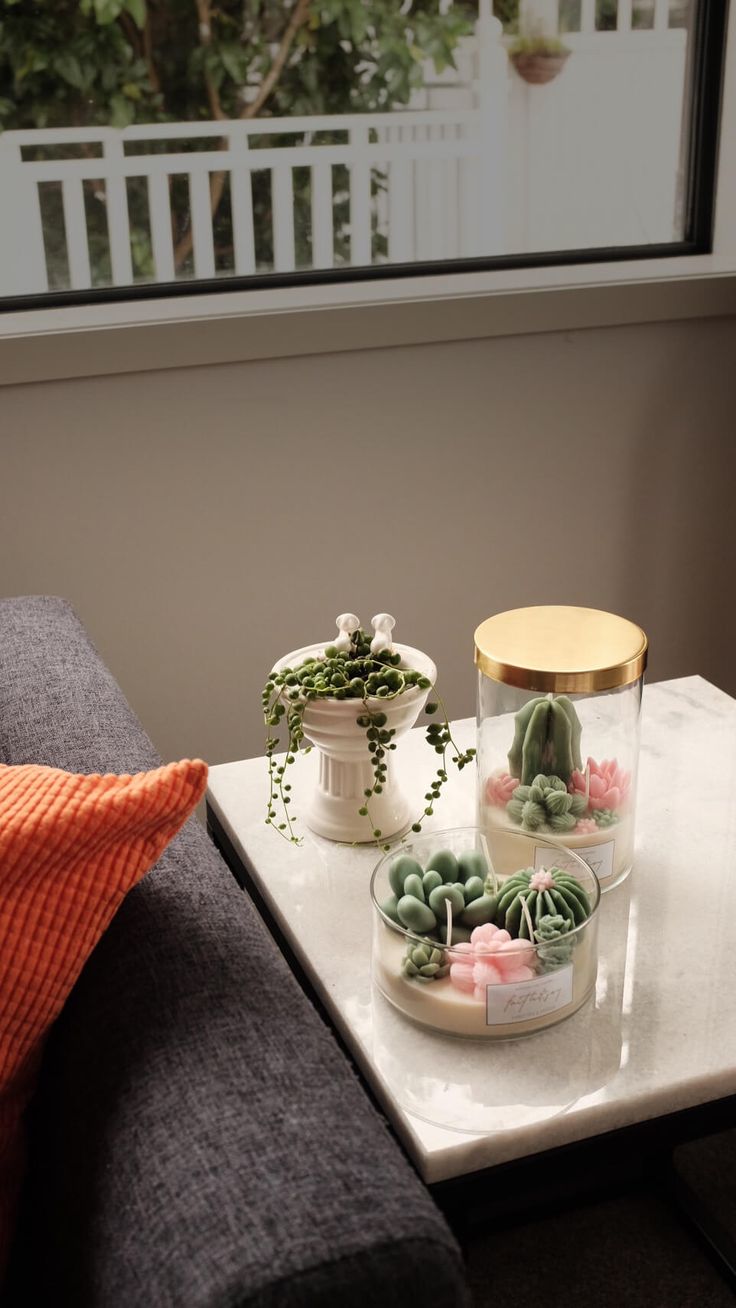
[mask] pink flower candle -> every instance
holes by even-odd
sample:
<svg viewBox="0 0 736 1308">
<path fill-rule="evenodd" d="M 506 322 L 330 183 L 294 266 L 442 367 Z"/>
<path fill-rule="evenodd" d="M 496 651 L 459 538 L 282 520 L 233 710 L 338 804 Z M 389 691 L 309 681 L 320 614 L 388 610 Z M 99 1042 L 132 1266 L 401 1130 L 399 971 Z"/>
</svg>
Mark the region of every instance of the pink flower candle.
<svg viewBox="0 0 736 1308">
<path fill-rule="evenodd" d="M 597 833 L 599 829 L 598 825 L 593 818 L 580 818 L 574 829 L 574 834 L 590 834 Z"/>
<path fill-rule="evenodd" d="M 618 765 L 617 759 L 605 760 L 599 764 L 589 756 L 585 771 L 574 770 L 568 787 L 571 794 L 586 796 L 590 809 L 622 810 L 625 806 L 630 792 L 631 774 Z"/>
<path fill-rule="evenodd" d="M 487 804 L 505 808 L 506 804 L 513 796 L 514 792 L 520 783 L 519 779 L 504 772 L 488 777 L 485 787 L 485 799 Z"/>
<path fill-rule="evenodd" d="M 522 981 L 532 979 L 535 974 L 533 966 L 535 954 L 534 948 L 528 941 L 512 938 L 508 932 L 489 923 L 476 927 L 472 932 L 470 942 L 452 946 L 449 955 L 451 959 L 450 980 L 460 990 L 470 994 L 478 1001 L 483 1002 L 487 985 Z"/>
</svg>

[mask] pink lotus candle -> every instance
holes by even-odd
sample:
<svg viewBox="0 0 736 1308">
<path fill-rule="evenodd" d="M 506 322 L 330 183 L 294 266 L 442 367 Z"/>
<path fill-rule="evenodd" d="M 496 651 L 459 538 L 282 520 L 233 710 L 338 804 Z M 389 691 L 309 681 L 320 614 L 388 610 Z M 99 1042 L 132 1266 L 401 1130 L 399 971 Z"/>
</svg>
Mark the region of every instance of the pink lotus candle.
<svg viewBox="0 0 736 1308">
<path fill-rule="evenodd" d="M 452 947 L 449 952 L 451 957 L 450 980 L 458 989 L 472 994 L 476 1000 L 484 1000 L 486 985 L 530 980 L 534 975 L 535 948 L 526 941 L 512 938 L 508 931 L 487 923 L 475 928 L 472 932 L 470 942 L 464 942 Z"/>
</svg>

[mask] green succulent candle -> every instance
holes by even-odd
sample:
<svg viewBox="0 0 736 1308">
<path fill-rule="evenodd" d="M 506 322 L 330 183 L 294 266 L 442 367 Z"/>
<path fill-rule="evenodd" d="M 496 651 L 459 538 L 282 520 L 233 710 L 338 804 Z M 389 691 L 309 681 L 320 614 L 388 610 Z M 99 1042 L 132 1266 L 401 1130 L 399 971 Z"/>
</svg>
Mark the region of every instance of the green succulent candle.
<svg viewBox="0 0 736 1308">
<path fill-rule="evenodd" d="M 547 776 L 540 773 L 534 777 L 530 785 L 519 785 L 514 792 L 513 797 L 506 806 L 509 816 L 525 830 L 533 831 L 547 829 L 560 834 L 571 831 L 576 825 L 577 821 L 586 811 L 587 803 L 584 796 L 569 793 L 563 779 L 557 775 Z"/>
<path fill-rule="evenodd" d="M 468 939 L 473 927 L 492 921 L 498 897 L 486 887 L 487 865 L 481 853 L 470 851 L 456 856 L 451 850 L 439 850 L 427 860 L 426 870 L 411 856 L 403 855 L 392 862 L 387 873 L 392 893 L 381 905 L 382 911 L 396 923 L 418 935 L 446 939 L 449 903 L 453 926 L 452 940 Z"/>
<path fill-rule="evenodd" d="M 608 809 L 598 809 L 593 811 L 592 815 L 593 819 L 600 828 L 607 828 L 616 824 L 619 819 L 619 814 L 615 811 Z"/>
<path fill-rule="evenodd" d="M 402 963 L 402 970 L 405 975 L 420 982 L 427 983 L 440 979 L 449 973 L 450 964 L 446 960 L 446 955 L 444 950 L 438 947 L 431 941 L 410 945 Z"/>
<path fill-rule="evenodd" d="M 560 914 L 547 914 L 541 917 L 534 933 L 538 946 L 537 955 L 546 972 L 554 970 L 566 964 L 570 961 L 574 947 L 575 937 L 570 938 L 571 922 Z"/>
</svg>

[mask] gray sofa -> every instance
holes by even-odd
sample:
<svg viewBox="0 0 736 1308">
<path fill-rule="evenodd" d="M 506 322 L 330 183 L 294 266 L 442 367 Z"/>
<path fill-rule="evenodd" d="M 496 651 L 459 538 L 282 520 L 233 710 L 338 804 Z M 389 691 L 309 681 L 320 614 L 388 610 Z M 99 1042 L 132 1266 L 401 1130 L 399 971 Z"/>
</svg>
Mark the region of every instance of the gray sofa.
<svg viewBox="0 0 736 1308">
<path fill-rule="evenodd" d="M 546 1171 L 504 1172 L 440 1197 L 463 1241 L 464 1263 L 447 1222 L 366 1096 L 351 1067 L 286 966 L 250 900 L 239 888 L 199 822 L 192 819 L 125 903 L 92 955 L 48 1041 L 29 1124 L 32 1152 L 4 1305 L 64 1308 L 447 1308 L 509 1304 L 519 1308 L 728 1308 L 732 1292 L 669 1200 L 661 1169 L 622 1172 L 612 1193 L 610 1159 L 619 1153 L 617 1140 L 609 1146 L 609 1180 L 599 1185 L 588 1155 L 561 1154 Z M 75 771 L 132 772 L 157 765 L 156 752 L 68 604 L 56 598 L 0 599 L 0 763 L 40 762 Z M 710 1239 L 703 1211 L 715 1194 L 722 1226 L 734 1231 L 734 1166 L 726 1176 L 721 1160 L 736 1157 L 733 1131 L 702 1150 L 681 1151 L 680 1181 L 701 1204 L 695 1219 Z M 512 1188 L 518 1200 L 514 1219 L 494 1199 Z"/>
<path fill-rule="evenodd" d="M 294 1308 L 372 1305 L 454 1308 L 468 1302 L 460 1254 L 449 1228 L 364 1093 L 333 1037 L 302 993 L 246 896 L 241 892 L 199 822 L 192 819 L 124 904 L 90 959 L 47 1044 L 38 1094 L 32 1107 L 30 1167 L 6 1297 L 7 1302 L 121 1308 Z M 39 762 L 78 772 L 134 772 L 158 765 L 156 752 L 67 603 L 51 598 L 0 600 L 0 762 Z"/>
</svg>

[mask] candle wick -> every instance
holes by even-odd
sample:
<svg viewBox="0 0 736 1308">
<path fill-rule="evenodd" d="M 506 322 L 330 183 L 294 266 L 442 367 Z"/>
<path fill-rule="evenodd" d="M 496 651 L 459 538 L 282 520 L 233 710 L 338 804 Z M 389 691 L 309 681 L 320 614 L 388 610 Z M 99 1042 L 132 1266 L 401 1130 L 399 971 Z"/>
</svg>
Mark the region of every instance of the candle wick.
<svg viewBox="0 0 736 1308">
<path fill-rule="evenodd" d="M 520 901 L 522 906 L 522 910 L 525 917 L 529 934 L 529 938 L 532 944 L 533 944 L 535 940 L 533 923 L 530 912 L 528 908 L 526 897 L 520 894 Z"/>
</svg>

